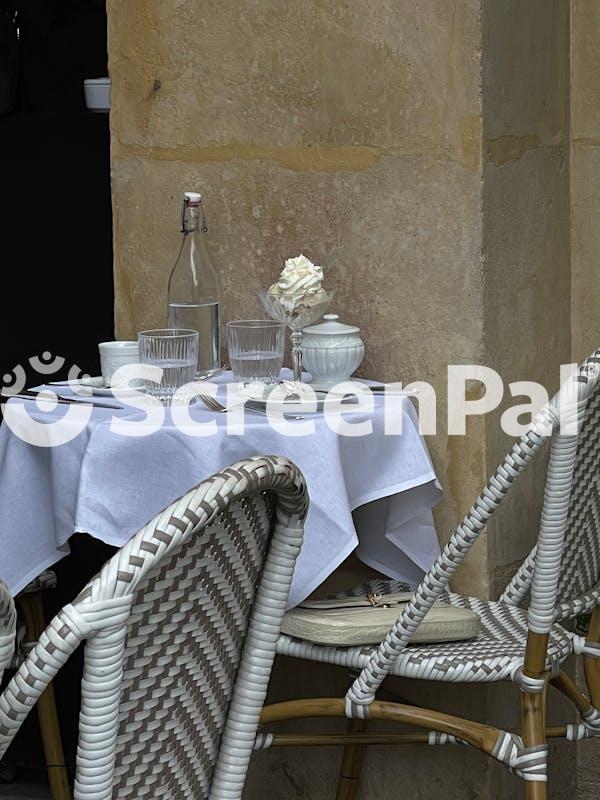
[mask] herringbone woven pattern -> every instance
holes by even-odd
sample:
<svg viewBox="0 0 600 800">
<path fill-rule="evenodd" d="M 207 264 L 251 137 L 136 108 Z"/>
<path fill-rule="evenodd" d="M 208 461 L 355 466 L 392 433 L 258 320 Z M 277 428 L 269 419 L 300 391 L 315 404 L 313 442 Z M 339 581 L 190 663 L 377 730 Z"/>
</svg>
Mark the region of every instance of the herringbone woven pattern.
<svg viewBox="0 0 600 800">
<path fill-rule="evenodd" d="M 573 482 L 560 579 L 558 589 L 558 598 L 560 603 L 568 604 L 578 597 L 597 587 L 600 577 L 600 393 L 597 389 L 587 406 L 579 440 Z"/>
<path fill-rule="evenodd" d="M 265 496 L 240 501 L 221 513 L 218 520 L 172 555 L 169 562 L 154 569 L 136 592 L 128 628 L 122 698 L 119 713 L 119 735 L 117 743 L 117 763 L 113 796 L 115 800 L 148 797 L 186 800 L 201 793 L 207 797 L 259 576 L 263 565 L 273 520 L 274 505 Z"/>
<path fill-rule="evenodd" d="M 600 390 L 596 379 L 590 393 L 584 412 L 577 447 L 560 570 L 558 581 L 555 618 L 559 620 L 571 618 L 591 610 L 600 599 Z M 504 591 L 501 600 L 517 605 L 522 603 L 530 591 L 535 571 L 537 544 L 532 550 Z M 596 353 L 586 360 L 583 368 L 599 369 L 600 358 Z"/>
<path fill-rule="evenodd" d="M 52 621 L 0 696 L 0 759 L 21 724 L 53 677 L 82 641 L 86 641 L 74 800 L 157 797 L 232 800 L 240 798 L 266 691 L 296 558 L 300 549 L 308 501 L 303 477 L 291 462 L 273 455 L 248 459 L 219 472 L 166 508 L 115 554 L 72 604 L 66 605 Z"/>
</svg>

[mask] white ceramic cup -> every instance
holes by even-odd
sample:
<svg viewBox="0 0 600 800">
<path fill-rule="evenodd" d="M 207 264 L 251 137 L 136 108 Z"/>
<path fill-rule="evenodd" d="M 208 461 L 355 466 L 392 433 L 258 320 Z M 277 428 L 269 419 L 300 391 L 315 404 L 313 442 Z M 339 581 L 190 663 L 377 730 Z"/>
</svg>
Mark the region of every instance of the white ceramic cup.
<svg viewBox="0 0 600 800">
<path fill-rule="evenodd" d="M 109 341 L 98 344 L 100 354 L 101 370 L 105 386 L 110 387 L 114 372 L 120 367 L 129 364 L 136 364 L 140 363 L 139 346 L 137 341 Z"/>
</svg>

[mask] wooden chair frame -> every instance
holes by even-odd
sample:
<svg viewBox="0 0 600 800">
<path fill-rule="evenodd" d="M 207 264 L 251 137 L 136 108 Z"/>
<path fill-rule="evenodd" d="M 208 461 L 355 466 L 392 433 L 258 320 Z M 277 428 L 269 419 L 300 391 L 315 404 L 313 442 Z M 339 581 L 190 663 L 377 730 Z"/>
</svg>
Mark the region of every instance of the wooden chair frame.
<svg viewBox="0 0 600 800">
<path fill-rule="evenodd" d="M 374 701 L 370 707 L 369 718 L 407 724 L 423 730 L 413 733 L 368 733 L 365 720 L 349 719 L 346 734 L 269 734 L 268 747 L 343 746 L 343 752 L 336 796 L 336 800 L 357 800 L 366 746 L 396 746 L 406 744 L 431 744 L 431 731 L 442 733 L 468 744 L 493 757 L 499 737 L 505 732 L 495 727 L 428 709 L 387 701 Z M 521 693 L 522 726 L 520 732 L 525 747 L 533 747 L 545 743 L 547 739 L 568 738 L 573 725 L 546 726 L 546 689 L 540 695 L 525 691 Z M 261 715 L 261 725 L 306 718 L 346 717 L 345 700 L 341 698 L 320 698 L 286 701 L 266 706 Z M 553 678 L 544 670 L 537 675 L 571 700 L 581 715 L 600 707 L 600 660 L 584 656 L 584 662 L 589 698 L 581 692 L 570 677 L 562 670 Z M 527 647 L 526 670 L 531 672 L 544 659 L 547 643 L 543 637 L 533 634 Z M 547 783 L 530 781 L 526 783 L 527 800 L 547 800 Z M 587 642 L 600 642 L 600 606 L 594 609 Z"/>
</svg>

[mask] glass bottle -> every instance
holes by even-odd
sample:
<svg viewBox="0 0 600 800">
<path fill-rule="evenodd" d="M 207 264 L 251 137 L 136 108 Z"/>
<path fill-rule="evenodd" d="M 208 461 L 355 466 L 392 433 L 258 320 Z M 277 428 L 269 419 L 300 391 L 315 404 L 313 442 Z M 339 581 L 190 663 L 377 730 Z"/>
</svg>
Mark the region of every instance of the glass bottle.
<svg viewBox="0 0 600 800">
<path fill-rule="evenodd" d="M 206 241 L 207 226 L 203 208 L 201 194 L 193 192 L 185 192 L 182 213 L 182 241 L 180 250 L 169 279 L 168 290 L 168 327 L 198 330 L 199 337 L 198 374 L 204 375 L 220 367 L 219 301 L 219 282 L 209 256 Z"/>
</svg>

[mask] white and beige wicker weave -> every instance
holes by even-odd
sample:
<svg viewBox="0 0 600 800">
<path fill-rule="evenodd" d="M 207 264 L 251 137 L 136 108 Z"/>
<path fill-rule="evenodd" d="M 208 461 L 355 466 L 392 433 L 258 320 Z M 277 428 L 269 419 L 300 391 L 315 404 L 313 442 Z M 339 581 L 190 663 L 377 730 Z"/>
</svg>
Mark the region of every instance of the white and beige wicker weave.
<svg viewBox="0 0 600 800">
<path fill-rule="evenodd" d="M 49 682 L 82 641 L 86 643 L 74 798 L 99 800 L 153 798 L 184 800 L 240 798 L 267 687 L 295 561 L 301 545 L 307 498 L 303 477 L 287 459 L 271 456 L 249 459 L 219 472 L 164 510 L 125 545 L 75 599 L 58 613 L 0 697 L 0 757 Z"/>
<path fill-rule="evenodd" d="M 53 685 L 51 681 L 46 687 L 37 704 L 38 718 L 52 800 L 71 800 L 71 794 L 65 761 L 57 712 Z M 17 636 L 16 648 L 14 633 L 12 642 L 14 653 L 6 668 L 16 671 L 26 658 L 28 653 L 35 644 L 46 626 L 42 594 L 47 590 L 56 587 L 56 576 L 51 570 L 45 570 L 25 587 L 16 597 L 16 604 L 23 623 L 24 637 Z M 0 766 L 10 774 L 14 768 L 10 762 L 0 761 Z M 0 625 L 3 612 L 0 602 Z"/>
<path fill-rule="evenodd" d="M 16 608 L 12 597 L 5 583 L 0 579 L 0 680 L 5 669 L 11 665 L 13 658 L 15 647 L 16 625 Z"/>
<path fill-rule="evenodd" d="M 536 417 L 528 432 L 516 442 L 413 595 L 413 597 L 382 643 L 373 647 L 343 647 L 319 645 L 281 635 L 278 645 L 279 654 L 340 665 L 360 672 L 344 698 L 324 698 L 290 701 L 265 707 L 260 721 L 265 725 L 282 720 L 316 716 L 345 716 L 349 719 L 347 735 L 276 734 L 263 729 L 258 735 L 255 750 L 272 746 L 345 745 L 337 800 L 350 800 L 357 796 L 363 752 L 365 744 L 461 743 L 473 746 L 501 762 L 525 780 L 529 800 L 546 798 L 547 737 L 565 737 L 571 740 L 600 735 L 600 390 L 600 350 L 592 354 L 547 406 Z M 497 603 L 448 592 L 450 578 L 514 484 L 548 439 L 551 445 L 541 523 L 536 546 Z M 523 725 L 519 733 L 421 708 L 376 700 L 376 693 L 387 675 L 442 681 L 465 682 L 513 681 L 520 689 Z M 484 630 L 474 641 L 408 646 L 416 629 L 437 599 L 478 611 Z M 573 701 L 582 722 L 544 729 L 546 686 L 550 683 Z M 393 720 L 422 728 L 413 734 L 369 735 L 365 730 L 368 718 Z M 589 697 L 581 693 L 560 666 L 573 653 L 584 655 Z M 585 639 L 566 630 L 560 622 L 586 612 L 593 612 L 589 633 Z M 393 582 L 377 582 L 354 589 L 353 594 L 404 591 L 409 587 Z M 528 611 L 519 607 L 529 594 Z"/>
</svg>

